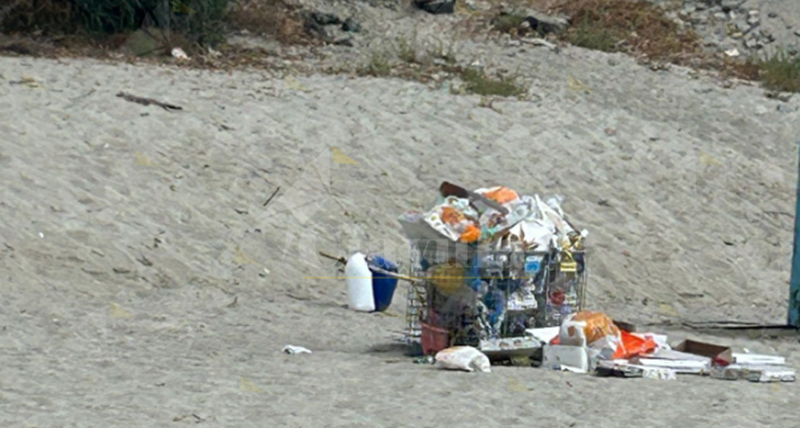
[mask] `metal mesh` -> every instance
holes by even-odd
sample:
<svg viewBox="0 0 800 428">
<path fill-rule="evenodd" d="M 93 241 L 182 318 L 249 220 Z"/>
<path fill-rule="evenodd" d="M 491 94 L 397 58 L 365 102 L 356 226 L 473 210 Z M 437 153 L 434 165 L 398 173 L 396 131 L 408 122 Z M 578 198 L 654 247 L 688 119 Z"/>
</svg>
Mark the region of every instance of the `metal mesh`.
<svg viewBox="0 0 800 428">
<path fill-rule="evenodd" d="M 565 316 L 583 308 L 588 277 L 586 252 L 535 252 L 491 250 L 455 243 L 443 246 L 439 240 L 436 244 L 420 243 L 411 246 L 411 276 L 420 279 L 409 287 L 407 298 L 407 341 L 420 342 L 422 323 L 447 330 L 450 334 L 450 344 L 478 346 L 482 340 L 524 336 L 527 328 L 558 326 Z"/>
</svg>

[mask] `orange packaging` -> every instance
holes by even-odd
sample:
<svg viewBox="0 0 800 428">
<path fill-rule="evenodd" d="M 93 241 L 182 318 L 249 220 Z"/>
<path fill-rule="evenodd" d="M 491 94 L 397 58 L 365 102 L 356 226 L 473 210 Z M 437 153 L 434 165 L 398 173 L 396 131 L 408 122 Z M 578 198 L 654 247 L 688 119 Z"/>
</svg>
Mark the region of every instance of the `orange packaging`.
<svg viewBox="0 0 800 428">
<path fill-rule="evenodd" d="M 481 235 L 481 230 L 473 224 L 468 224 L 463 232 L 460 237 L 460 241 L 466 243 L 476 242 L 480 239 Z"/>
<path fill-rule="evenodd" d="M 485 193 L 484 196 L 492 200 L 501 204 L 505 204 L 513 201 L 519 198 L 519 195 L 513 190 L 506 187 L 501 187 Z"/>
<path fill-rule="evenodd" d="M 643 339 L 619 329 L 608 316 L 600 312 L 581 311 L 569 316 L 562 324 L 559 336 L 559 341 L 561 345 L 586 346 L 592 350 L 603 359 L 627 359 L 640 354 L 651 352 L 658 347 L 653 339 Z"/>
<path fill-rule="evenodd" d="M 583 342 L 585 339 L 585 343 L 576 344 L 581 345 L 583 344 L 588 345 L 600 340 L 608 336 L 619 336 L 619 330 L 610 318 L 601 312 L 581 311 L 574 314 L 569 320 L 565 321 L 562 327 L 561 344 L 571 344 L 577 341 Z M 563 333 L 564 331 L 563 327 L 566 327 L 566 339 Z"/>
<path fill-rule="evenodd" d="M 452 207 L 448 206 L 443 206 L 441 209 L 441 219 L 443 223 L 451 225 L 457 224 L 465 219 L 464 214 Z"/>
<path fill-rule="evenodd" d="M 621 346 L 619 346 L 614 354 L 614 359 L 628 359 L 641 354 L 645 354 L 654 351 L 658 346 L 654 340 L 650 338 L 641 338 L 620 329 L 621 341 Z"/>
</svg>

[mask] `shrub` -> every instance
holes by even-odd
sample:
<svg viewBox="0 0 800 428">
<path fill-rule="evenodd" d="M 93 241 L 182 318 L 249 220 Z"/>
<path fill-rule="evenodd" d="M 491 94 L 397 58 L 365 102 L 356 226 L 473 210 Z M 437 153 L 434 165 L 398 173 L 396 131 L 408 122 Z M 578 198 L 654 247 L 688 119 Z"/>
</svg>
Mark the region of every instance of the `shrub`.
<svg viewBox="0 0 800 428">
<path fill-rule="evenodd" d="M 800 92 L 800 57 L 793 57 L 788 55 L 782 51 L 779 51 L 767 59 L 758 62 L 759 76 L 762 81 L 765 88 L 772 90 L 791 92 Z"/>
<path fill-rule="evenodd" d="M 92 35 L 105 35 L 132 32 L 141 26 L 149 15 L 157 26 L 172 33 L 180 33 L 200 44 L 213 44 L 221 42 L 229 0 L 16 0 L 0 19 L 0 30 L 7 32 L 39 30 L 51 32 L 73 33 L 80 30 Z"/>
<path fill-rule="evenodd" d="M 460 70 L 462 79 L 465 85 L 465 90 L 469 93 L 486 96 L 502 96 L 504 97 L 521 96 L 526 92 L 525 88 L 517 84 L 516 79 L 512 77 L 503 77 L 493 78 L 487 75 L 482 71 L 470 68 L 464 68 Z"/>
</svg>

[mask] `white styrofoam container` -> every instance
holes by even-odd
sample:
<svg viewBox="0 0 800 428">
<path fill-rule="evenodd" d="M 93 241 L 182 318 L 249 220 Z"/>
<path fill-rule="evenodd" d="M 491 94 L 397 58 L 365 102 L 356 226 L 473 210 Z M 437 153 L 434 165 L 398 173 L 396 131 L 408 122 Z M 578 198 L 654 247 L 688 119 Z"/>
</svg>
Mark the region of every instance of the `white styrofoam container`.
<svg viewBox="0 0 800 428">
<path fill-rule="evenodd" d="M 590 369 L 590 364 L 588 350 L 585 346 L 549 345 L 543 346 L 543 367 L 550 369 L 559 369 L 582 373 L 587 373 Z"/>
</svg>

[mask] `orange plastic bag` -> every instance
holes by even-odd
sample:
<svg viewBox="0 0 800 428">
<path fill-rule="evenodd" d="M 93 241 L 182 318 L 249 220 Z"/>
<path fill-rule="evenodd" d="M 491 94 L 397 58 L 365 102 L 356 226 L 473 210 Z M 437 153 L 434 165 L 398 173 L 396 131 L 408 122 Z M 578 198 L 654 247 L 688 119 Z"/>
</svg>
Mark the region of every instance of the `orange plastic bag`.
<svg viewBox="0 0 800 428">
<path fill-rule="evenodd" d="M 641 354 L 645 354 L 654 351 L 658 346 L 653 339 L 645 339 L 638 337 L 623 330 L 620 331 L 621 342 L 614 354 L 612 358 L 619 359 L 628 359 Z"/>
</svg>

